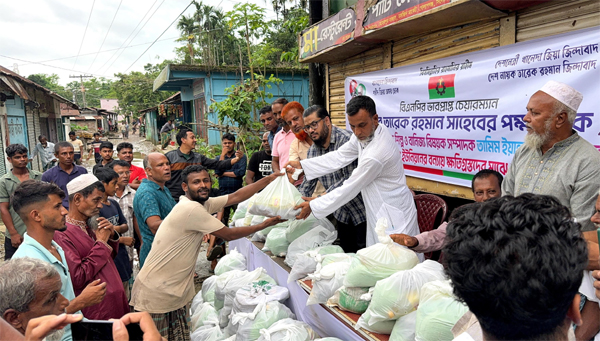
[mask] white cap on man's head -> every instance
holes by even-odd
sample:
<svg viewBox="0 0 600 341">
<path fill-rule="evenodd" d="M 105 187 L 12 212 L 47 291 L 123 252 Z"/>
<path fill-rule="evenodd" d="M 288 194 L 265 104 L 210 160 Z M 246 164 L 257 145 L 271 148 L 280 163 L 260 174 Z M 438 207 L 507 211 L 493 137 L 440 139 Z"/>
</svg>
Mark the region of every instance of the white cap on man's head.
<svg viewBox="0 0 600 341">
<path fill-rule="evenodd" d="M 84 174 L 70 181 L 67 185 L 67 191 L 69 195 L 70 195 L 74 194 L 95 183 L 99 181 L 99 179 L 95 176 L 91 174 Z"/>
<path fill-rule="evenodd" d="M 583 99 L 583 95 L 572 87 L 566 84 L 551 80 L 546 83 L 540 90 L 541 91 L 546 93 L 576 112 Z"/>
</svg>

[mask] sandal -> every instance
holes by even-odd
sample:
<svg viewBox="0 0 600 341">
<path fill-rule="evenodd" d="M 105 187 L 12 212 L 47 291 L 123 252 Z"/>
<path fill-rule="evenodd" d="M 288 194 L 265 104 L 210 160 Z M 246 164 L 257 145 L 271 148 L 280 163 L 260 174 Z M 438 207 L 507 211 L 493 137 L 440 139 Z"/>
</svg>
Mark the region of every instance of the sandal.
<svg viewBox="0 0 600 341">
<path fill-rule="evenodd" d="M 221 245 L 215 245 L 210 251 L 207 257 L 207 260 L 212 261 L 216 259 L 220 256 L 223 251 L 223 249 Z"/>
</svg>

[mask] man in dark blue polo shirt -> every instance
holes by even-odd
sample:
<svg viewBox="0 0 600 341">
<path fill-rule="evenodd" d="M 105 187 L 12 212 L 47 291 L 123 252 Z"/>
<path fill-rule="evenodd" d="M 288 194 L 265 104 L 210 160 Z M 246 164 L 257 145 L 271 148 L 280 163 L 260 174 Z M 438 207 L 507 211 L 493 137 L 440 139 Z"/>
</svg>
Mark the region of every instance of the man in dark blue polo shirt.
<svg viewBox="0 0 600 341">
<path fill-rule="evenodd" d="M 58 165 L 54 166 L 43 173 L 41 180 L 50 183 L 54 183 L 62 189 L 66 193 L 65 198 L 63 198 L 63 206 L 69 210 L 69 206 L 67 184 L 72 180 L 83 174 L 87 174 L 87 170 L 83 167 L 79 166 L 74 163 L 74 148 L 72 144 L 68 142 L 60 142 L 55 145 L 55 155 L 58 160 Z"/>
</svg>

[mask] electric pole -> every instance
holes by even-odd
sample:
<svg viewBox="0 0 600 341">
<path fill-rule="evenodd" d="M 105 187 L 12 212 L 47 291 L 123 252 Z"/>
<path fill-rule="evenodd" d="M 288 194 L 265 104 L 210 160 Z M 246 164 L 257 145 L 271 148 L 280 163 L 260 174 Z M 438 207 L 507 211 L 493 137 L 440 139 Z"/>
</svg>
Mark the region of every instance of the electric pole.
<svg viewBox="0 0 600 341">
<path fill-rule="evenodd" d="M 83 107 L 87 107 L 87 105 L 85 93 L 85 88 L 83 82 L 83 78 L 91 78 L 94 76 L 88 75 L 70 75 L 69 78 L 79 78 L 80 80 L 81 89 L 83 101 Z"/>
</svg>

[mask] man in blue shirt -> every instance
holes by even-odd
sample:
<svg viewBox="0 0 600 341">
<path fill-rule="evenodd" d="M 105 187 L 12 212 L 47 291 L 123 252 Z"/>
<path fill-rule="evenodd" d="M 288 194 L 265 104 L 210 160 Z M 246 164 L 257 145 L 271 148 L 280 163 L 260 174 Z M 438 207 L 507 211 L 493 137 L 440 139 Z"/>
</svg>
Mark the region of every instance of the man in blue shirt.
<svg viewBox="0 0 600 341">
<path fill-rule="evenodd" d="M 154 237 L 160 225 L 176 204 L 170 193 L 169 189 L 165 187 L 166 182 L 171 178 L 171 170 L 169 161 L 166 156 L 160 153 L 150 153 L 144 158 L 143 163 L 144 168 L 147 174 L 148 178 L 143 180 L 136 193 L 133 204 L 135 214 L 143 242 L 140 252 L 140 268 L 142 267 L 151 249 Z"/>
<path fill-rule="evenodd" d="M 69 314 L 80 313 L 81 309 L 94 305 L 102 301 L 106 292 L 106 283 L 102 283 L 98 280 L 91 282 L 82 292 L 79 296 L 75 297 L 74 291 L 68 266 L 64 252 L 60 246 L 53 240 L 55 231 L 65 230 L 65 217 L 68 212 L 62 205 L 62 201 L 65 196 L 64 192 L 56 185 L 35 180 L 26 180 L 17 187 L 13 195 L 12 202 L 13 208 L 20 216 L 27 227 L 23 242 L 12 258 L 32 257 L 48 262 L 58 271 L 62 283 L 60 291 L 61 295 L 70 301 L 65 310 Z M 70 327 L 66 326 L 63 340 L 71 340 Z"/>
<path fill-rule="evenodd" d="M 74 148 L 70 142 L 60 142 L 55 145 L 55 155 L 58 159 L 59 164 L 45 171 L 42 176 L 42 181 L 47 182 L 54 183 L 66 194 L 63 198 L 63 206 L 68 210 L 69 206 L 67 185 L 70 181 L 83 174 L 87 174 L 87 170 L 83 167 L 79 166 L 74 163 Z"/>
</svg>

